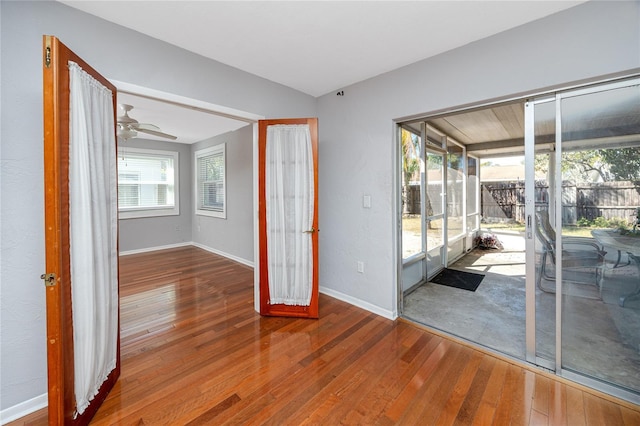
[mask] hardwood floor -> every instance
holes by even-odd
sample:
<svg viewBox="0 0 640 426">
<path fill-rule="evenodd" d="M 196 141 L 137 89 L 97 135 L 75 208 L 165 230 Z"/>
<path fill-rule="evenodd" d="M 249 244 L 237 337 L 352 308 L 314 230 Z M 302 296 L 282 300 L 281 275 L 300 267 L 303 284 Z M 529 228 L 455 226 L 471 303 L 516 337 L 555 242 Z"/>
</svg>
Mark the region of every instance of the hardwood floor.
<svg viewBox="0 0 640 426">
<path fill-rule="evenodd" d="M 121 257 L 121 335 L 122 375 L 91 424 L 99 425 L 212 425 L 232 424 L 315 425 L 469 424 L 640 425 L 640 407 L 610 400 L 431 333 L 403 321 L 391 321 L 322 294 L 319 320 L 262 317 L 253 310 L 253 269 L 194 247 L 187 247 Z M 42 425 L 48 423 L 45 409 L 10 424 Z"/>
</svg>

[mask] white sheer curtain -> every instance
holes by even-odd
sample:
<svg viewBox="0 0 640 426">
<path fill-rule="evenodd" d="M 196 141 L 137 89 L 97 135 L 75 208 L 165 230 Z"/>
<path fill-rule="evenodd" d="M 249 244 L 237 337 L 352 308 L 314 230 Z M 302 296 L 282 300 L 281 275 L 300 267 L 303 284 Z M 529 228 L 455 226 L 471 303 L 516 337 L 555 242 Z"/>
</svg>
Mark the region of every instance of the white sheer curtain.
<svg viewBox="0 0 640 426">
<path fill-rule="evenodd" d="M 312 255 L 311 234 L 304 232 L 311 229 L 313 223 L 314 195 L 313 158 L 309 125 L 273 125 L 267 127 L 266 162 L 266 199 L 267 249 L 270 303 L 277 304 L 309 306 L 312 290 L 313 259 Z"/>
<path fill-rule="evenodd" d="M 117 192 L 115 144 L 112 93 L 73 62 L 69 62 L 70 83 L 69 193 L 70 213 L 70 248 L 75 376 L 75 394 L 78 413 L 82 414 L 116 364 L 118 303 L 117 248 Z"/>
</svg>

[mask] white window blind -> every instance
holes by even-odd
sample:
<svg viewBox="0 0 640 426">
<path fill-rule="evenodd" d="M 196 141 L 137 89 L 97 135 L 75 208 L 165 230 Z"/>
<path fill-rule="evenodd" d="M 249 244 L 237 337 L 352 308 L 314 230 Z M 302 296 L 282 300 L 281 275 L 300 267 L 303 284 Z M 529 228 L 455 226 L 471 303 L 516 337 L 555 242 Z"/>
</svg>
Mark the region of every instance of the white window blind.
<svg viewBox="0 0 640 426">
<path fill-rule="evenodd" d="M 128 148 L 119 150 L 118 157 L 118 204 L 121 218 L 158 216 L 179 214 L 177 199 L 177 178 L 178 156 L 177 152 Z"/>
<path fill-rule="evenodd" d="M 226 218 L 226 195 L 225 144 L 221 144 L 213 147 L 198 151 L 195 153 L 196 207 L 196 214 Z"/>
</svg>

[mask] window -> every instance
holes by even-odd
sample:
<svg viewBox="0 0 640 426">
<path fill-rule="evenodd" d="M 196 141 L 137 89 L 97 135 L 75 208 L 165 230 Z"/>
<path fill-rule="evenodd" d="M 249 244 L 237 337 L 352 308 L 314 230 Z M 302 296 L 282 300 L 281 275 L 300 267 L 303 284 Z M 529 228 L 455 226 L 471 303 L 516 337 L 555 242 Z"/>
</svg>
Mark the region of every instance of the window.
<svg viewBox="0 0 640 426">
<path fill-rule="evenodd" d="M 175 215 L 179 215 L 178 191 L 178 152 L 131 148 L 118 149 L 118 197 L 119 215 L 120 219 L 145 217 Z"/>
<path fill-rule="evenodd" d="M 222 218 L 226 218 L 226 182 L 225 159 L 225 144 L 221 144 L 195 152 L 195 172 L 196 202 L 196 214 Z"/>
</svg>

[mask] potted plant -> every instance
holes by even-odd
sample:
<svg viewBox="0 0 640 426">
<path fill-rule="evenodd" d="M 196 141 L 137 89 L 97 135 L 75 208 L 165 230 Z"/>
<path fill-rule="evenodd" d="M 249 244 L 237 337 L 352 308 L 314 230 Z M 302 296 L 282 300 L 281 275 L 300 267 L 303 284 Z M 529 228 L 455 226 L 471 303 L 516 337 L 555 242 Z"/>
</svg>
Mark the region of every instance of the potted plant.
<svg viewBox="0 0 640 426">
<path fill-rule="evenodd" d="M 491 233 L 483 233 L 475 238 L 475 243 L 479 248 L 484 249 L 503 249 L 502 243 L 501 243 L 496 235 Z"/>
</svg>

